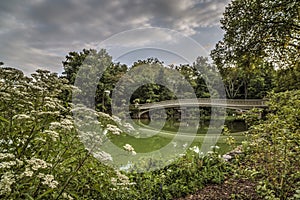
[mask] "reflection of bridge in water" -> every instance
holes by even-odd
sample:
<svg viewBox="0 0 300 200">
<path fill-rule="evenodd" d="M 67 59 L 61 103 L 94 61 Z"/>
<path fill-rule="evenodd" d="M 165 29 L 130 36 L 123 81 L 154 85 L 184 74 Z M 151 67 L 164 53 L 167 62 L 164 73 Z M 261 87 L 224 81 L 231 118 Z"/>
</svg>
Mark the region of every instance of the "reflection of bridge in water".
<svg viewBox="0 0 300 200">
<path fill-rule="evenodd" d="M 172 100 L 168 100 L 159 102 L 142 104 L 136 105 L 139 110 L 139 119 L 141 115 L 146 113 L 153 109 L 172 108 L 177 108 L 198 107 L 219 107 L 245 111 L 245 110 L 249 110 L 253 108 L 265 108 L 267 107 L 266 100 L 260 99 L 218 99 L 204 98 L 201 98 L 197 99 L 188 99 Z"/>
</svg>

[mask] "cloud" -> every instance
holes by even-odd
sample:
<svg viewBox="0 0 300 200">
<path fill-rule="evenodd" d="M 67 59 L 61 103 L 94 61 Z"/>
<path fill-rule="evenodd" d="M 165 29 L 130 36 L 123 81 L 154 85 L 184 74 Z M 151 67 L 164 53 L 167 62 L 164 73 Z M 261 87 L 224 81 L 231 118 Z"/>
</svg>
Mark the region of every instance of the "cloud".
<svg viewBox="0 0 300 200">
<path fill-rule="evenodd" d="M 229 0 L 154 0 L 150 1 L 142 0 L 117 0 L 113 1 L 109 0 L 25 0 L 21 1 L 13 0 L 0 2 L 0 61 L 2 61 L 7 65 L 20 68 L 27 73 L 31 73 L 38 68 L 47 68 L 53 71 L 61 72 L 62 68 L 61 61 L 63 61 L 66 54 L 71 51 L 80 51 L 84 48 L 96 48 L 98 43 L 120 32 L 135 28 L 152 27 L 150 26 L 167 28 L 179 31 L 188 36 L 196 37 L 201 28 L 219 26 L 219 21 L 226 5 Z M 149 40 L 139 41 L 139 44 L 147 43 L 151 42 L 151 37 L 161 37 L 163 42 L 168 42 L 168 36 L 160 35 L 149 35 Z M 133 36 L 132 41 L 137 43 Z"/>
</svg>

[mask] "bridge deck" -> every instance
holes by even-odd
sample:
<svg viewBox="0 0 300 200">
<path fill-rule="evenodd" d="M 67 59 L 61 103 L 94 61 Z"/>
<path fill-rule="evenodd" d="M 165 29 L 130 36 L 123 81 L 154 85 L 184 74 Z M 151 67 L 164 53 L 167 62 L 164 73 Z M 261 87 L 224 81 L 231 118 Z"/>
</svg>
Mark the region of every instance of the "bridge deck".
<svg viewBox="0 0 300 200">
<path fill-rule="evenodd" d="M 142 104 L 138 105 L 138 108 L 141 110 L 155 109 L 160 108 L 177 107 L 185 107 L 204 106 L 208 107 L 213 106 L 222 107 L 245 108 L 243 109 L 260 108 L 267 107 L 266 100 L 260 99 L 217 99 L 204 98 L 200 99 L 190 99 L 170 100 L 152 103 Z"/>
</svg>

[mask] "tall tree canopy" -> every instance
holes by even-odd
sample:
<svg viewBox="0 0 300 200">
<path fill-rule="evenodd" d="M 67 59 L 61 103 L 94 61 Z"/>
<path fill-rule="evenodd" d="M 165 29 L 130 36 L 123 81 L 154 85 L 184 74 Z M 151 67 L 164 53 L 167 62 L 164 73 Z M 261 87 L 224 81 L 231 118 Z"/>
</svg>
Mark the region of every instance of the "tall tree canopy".
<svg viewBox="0 0 300 200">
<path fill-rule="evenodd" d="M 289 81 L 282 86 L 281 83 L 285 80 L 296 80 L 293 73 L 285 73 L 288 72 L 300 72 L 299 60 L 300 50 L 300 24 L 299 9 L 300 5 L 299 1 L 293 0 L 233 0 L 226 9 L 221 20 L 222 28 L 225 31 L 224 38 L 218 42 L 215 48 L 211 53 L 213 59 L 223 77 L 228 98 L 262 98 L 274 85 L 276 91 L 281 91 L 295 89 L 295 81 Z M 283 80 L 282 74 L 285 75 Z"/>
<path fill-rule="evenodd" d="M 282 68 L 293 67 L 299 64 L 300 46 L 300 9 L 299 11 L 300 1 L 292 0 L 233 0 L 226 9 L 222 21 L 221 19 L 222 28 L 225 32 L 223 40 L 218 43 L 212 53 L 212 57 L 218 66 L 223 65 L 234 64 L 243 60 L 249 63 L 254 61 L 258 57 L 264 58 L 266 61 L 271 62 L 276 66 Z"/>
</svg>

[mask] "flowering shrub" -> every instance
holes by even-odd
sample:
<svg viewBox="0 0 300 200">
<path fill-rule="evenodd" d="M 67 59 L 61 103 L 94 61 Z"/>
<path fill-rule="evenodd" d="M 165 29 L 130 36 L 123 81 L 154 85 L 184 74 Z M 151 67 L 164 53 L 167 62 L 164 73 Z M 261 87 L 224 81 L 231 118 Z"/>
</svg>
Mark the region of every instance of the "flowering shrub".
<svg viewBox="0 0 300 200">
<path fill-rule="evenodd" d="M 300 136 L 300 90 L 296 91 L 289 91 L 281 93 L 271 93 L 269 103 L 269 113 L 266 120 L 257 125 L 251 127 L 249 134 L 250 142 L 245 150 L 248 153 L 246 166 L 251 172 L 257 178 L 261 181 L 257 191 L 273 200 L 277 198 L 286 199 L 294 194 L 300 186 L 300 167 L 300 150 L 299 146 Z"/>
<path fill-rule="evenodd" d="M 112 169 L 108 169 L 102 165 L 85 150 L 76 133 L 73 120 L 70 114 L 70 106 L 67 95 L 71 87 L 66 80 L 58 77 L 56 73 L 51 73 L 47 71 L 39 70 L 31 78 L 24 76 L 22 72 L 11 68 L 0 68 L 0 117 L 0 199 L 23 199 L 27 198 L 32 199 L 56 199 L 62 197 L 72 199 L 91 186 L 85 185 L 78 186 L 78 182 L 85 183 L 84 180 L 89 181 L 90 177 L 107 171 L 107 174 L 115 174 Z M 99 189 L 105 187 L 111 187 L 110 179 L 110 175 L 106 176 L 99 176 L 99 180 L 106 181 L 107 185 L 97 186 Z M 96 196 L 100 196 L 98 191 Z"/>
</svg>

